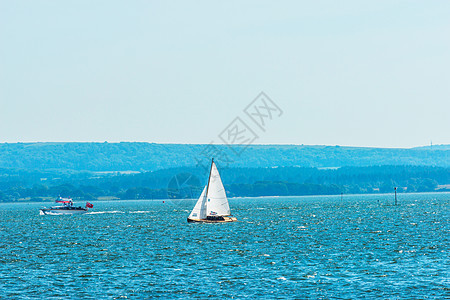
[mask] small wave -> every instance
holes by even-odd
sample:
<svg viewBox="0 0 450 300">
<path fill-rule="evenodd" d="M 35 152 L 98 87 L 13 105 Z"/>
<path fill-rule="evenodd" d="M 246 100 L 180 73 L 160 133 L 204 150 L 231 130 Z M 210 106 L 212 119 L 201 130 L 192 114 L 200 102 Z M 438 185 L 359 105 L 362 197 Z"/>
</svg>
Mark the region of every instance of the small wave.
<svg viewBox="0 0 450 300">
<path fill-rule="evenodd" d="M 318 274 L 315 272 L 311 274 L 307 274 L 303 276 L 306 278 L 316 278 L 314 277 Z"/>
<path fill-rule="evenodd" d="M 153 211 L 131 211 L 128 213 L 150 213 Z"/>
</svg>

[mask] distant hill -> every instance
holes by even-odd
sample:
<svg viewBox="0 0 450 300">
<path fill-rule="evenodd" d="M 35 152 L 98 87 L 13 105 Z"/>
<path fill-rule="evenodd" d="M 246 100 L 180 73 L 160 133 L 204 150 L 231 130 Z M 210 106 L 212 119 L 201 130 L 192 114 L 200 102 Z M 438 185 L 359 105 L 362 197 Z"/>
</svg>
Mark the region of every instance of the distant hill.
<svg viewBox="0 0 450 300">
<path fill-rule="evenodd" d="M 229 196 L 307 195 L 353 193 L 375 193 L 392 192 L 393 187 L 399 187 L 399 192 L 416 192 L 447 191 L 450 184 L 450 162 L 448 158 L 450 151 L 441 145 L 441 149 L 423 147 L 408 149 L 364 148 L 331 146 L 277 145 L 256 145 L 231 149 L 225 145 L 192 145 L 137 143 L 2 143 L 0 147 L 0 201 L 38 201 L 59 196 L 71 196 L 77 199 L 97 199 L 110 196 L 116 199 L 153 199 L 197 197 L 208 175 L 210 160 L 213 156 L 218 165 Z"/>
<path fill-rule="evenodd" d="M 449 157 L 450 145 L 444 145 L 406 149 L 374 148 L 367 148 L 332 146 L 276 145 L 252 145 L 246 148 L 242 147 L 236 147 L 232 149 L 225 145 L 177 144 L 161 144 L 134 142 L 110 143 L 104 143 L 0 143 L 0 168 L 7 169 L 38 170 L 99 171 L 151 171 L 170 168 L 200 165 L 208 166 L 210 158 L 214 156 L 220 165 L 230 167 L 250 168 L 271 167 L 306 167 L 329 168 L 347 166 L 365 167 L 363 166 L 398 165 L 450 167 Z"/>
<path fill-rule="evenodd" d="M 323 169 L 296 167 L 262 168 L 219 168 L 228 196 L 282 196 L 348 194 L 371 193 L 393 193 L 394 187 L 398 187 L 398 192 L 421 192 L 450 191 L 450 168 L 422 166 L 374 166 L 370 167 L 355 167 L 327 168 Z M 156 199 L 179 198 L 195 198 L 199 196 L 208 178 L 208 172 L 199 167 L 181 167 L 141 173 L 127 174 L 100 172 L 92 172 L 64 173 L 48 171 L 22 171 L 0 170 L 0 202 L 15 201 L 39 201 L 60 196 L 69 196 L 78 199 L 93 200 L 106 197 L 112 199 Z"/>
</svg>

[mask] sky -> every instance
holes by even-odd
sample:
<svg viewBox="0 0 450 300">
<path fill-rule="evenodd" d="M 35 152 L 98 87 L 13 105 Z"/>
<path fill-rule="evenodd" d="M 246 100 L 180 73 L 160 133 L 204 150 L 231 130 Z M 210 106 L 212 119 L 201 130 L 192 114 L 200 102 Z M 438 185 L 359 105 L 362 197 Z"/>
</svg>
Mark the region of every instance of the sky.
<svg viewBox="0 0 450 300">
<path fill-rule="evenodd" d="M 257 144 L 289 144 L 385 147 L 409 147 L 432 144 L 450 144 L 450 1 L 165 1 L 20 1 L 0 1 L 0 142 L 95 141 L 105 142 L 136 141 L 160 143 L 225 143 L 224 136 L 238 118 L 256 138 L 250 141 Z M 244 113 L 247 107 L 253 109 L 260 99 L 252 102 L 262 91 L 271 100 L 270 105 L 279 110 L 264 110 L 264 106 L 258 106 L 265 122 L 263 128 L 258 126 L 258 116 Z"/>
</svg>

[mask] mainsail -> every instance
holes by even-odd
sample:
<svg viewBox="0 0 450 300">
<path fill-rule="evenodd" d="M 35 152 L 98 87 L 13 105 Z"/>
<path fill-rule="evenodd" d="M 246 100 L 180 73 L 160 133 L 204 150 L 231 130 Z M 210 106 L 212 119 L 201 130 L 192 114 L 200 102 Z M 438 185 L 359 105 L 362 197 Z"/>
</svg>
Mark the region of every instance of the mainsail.
<svg viewBox="0 0 450 300">
<path fill-rule="evenodd" d="M 209 179 L 207 194 L 207 216 L 230 216 L 230 210 L 224 187 L 221 180 L 219 173 L 216 166 L 214 162 L 212 162 L 211 171 Z"/>
</svg>

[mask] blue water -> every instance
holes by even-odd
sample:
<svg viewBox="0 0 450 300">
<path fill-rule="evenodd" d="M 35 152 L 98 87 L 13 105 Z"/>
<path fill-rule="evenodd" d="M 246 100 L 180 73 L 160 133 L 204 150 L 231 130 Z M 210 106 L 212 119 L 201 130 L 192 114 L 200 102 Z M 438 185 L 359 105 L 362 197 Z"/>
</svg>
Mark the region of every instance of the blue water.
<svg viewBox="0 0 450 300">
<path fill-rule="evenodd" d="M 195 202 L 145 201 L 95 202 L 93 213 L 76 216 L 40 216 L 37 209 L 44 204 L 31 203 L 17 204 L 0 204 L 0 298 L 110 299 L 119 298 L 137 299 L 148 298 L 279 298 L 300 299 L 399 298 L 443 299 L 450 295 L 449 272 L 450 267 L 449 246 L 450 194 L 399 194 L 399 206 L 392 206 L 393 195 L 346 196 L 341 200 L 340 196 L 239 199 L 230 199 L 230 205 L 239 222 L 226 224 L 187 224 L 186 218 Z"/>
</svg>

